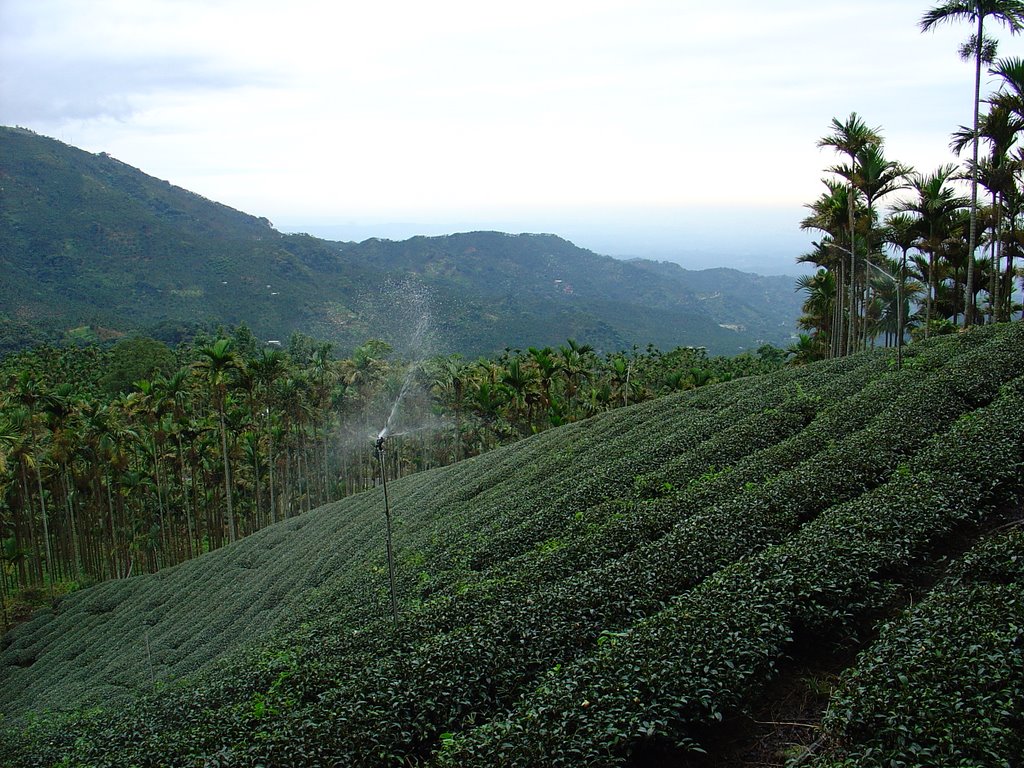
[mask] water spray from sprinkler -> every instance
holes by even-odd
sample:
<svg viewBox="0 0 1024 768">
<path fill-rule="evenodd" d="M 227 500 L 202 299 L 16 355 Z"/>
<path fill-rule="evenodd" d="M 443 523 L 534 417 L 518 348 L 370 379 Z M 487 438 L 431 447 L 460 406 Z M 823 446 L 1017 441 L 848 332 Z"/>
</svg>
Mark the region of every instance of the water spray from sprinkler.
<svg viewBox="0 0 1024 768">
<path fill-rule="evenodd" d="M 387 438 L 387 428 L 385 427 L 378 435 L 375 444 L 375 448 L 381 475 L 383 489 L 386 525 L 386 549 L 389 574 L 391 605 L 394 624 L 397 630 L 398 622 L 398 613 L 394 559 L 392 539 L 392 525 L 388 493 L 386 477 L 385 456 L 385 442 Z"/>
<path fill-rule="evenodd" d="M 413 353 L 413 362 L 409 366 L 383 426 L 375 439 L 375 450 L 383 488 L 386 523 L 386 537 L 392 613 L 396 629 L 398 625 L 398 612 L 394 555 L 392 537 L 392 524 L 387 484 L 387 477 L 385 457 L 386 441 L 388 437 L 401 435 L 417 430 L 398 426 L 397 421 L 400 408 L 415 383 L 417 371 L 425 358 L 430 327 L 430 315 L 425 292 L 408 283 L 397 287 L 402 293 L 401 304 L 388 319 L 404 321 L 403 330 L 411 329 L 411 336 L 408 341 L 407 351 Z"/>
</svg>

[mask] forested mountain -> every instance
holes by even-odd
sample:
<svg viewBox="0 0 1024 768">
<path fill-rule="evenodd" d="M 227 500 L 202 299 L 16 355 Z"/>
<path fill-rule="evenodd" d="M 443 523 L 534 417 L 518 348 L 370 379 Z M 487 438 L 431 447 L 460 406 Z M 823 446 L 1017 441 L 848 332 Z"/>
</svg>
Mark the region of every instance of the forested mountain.
<svg viewBox="0 0 1024 768">
<path fill-rule="evenodd" d="M 286 339 L 294 330 L 331 342 L 345 352 L 379 333 L 381 286 L 414 279 L 431 293 L 441 330 L 437 353 L 485 354 L 516 347 L 552 345 L 571 337 L 605 352 L 641 346 L 704 346 L 713 354 L 735 353 L 768 342 L 785 347 L 799 314 L 800 302 L 789 277 L 768 278 L 727 271 L 689 272 L 675 265 L 618 260 L 592 253 L 553 235 L 510 235 L 481 232 L 395 242 L 373 239 L 355 245 L 279 233 L 267 220 L 244 214 L 149 176 L 106 155 L 94 155 L 25 130 L 0 127 L 0 348 L 13 349 L 35 340 L 95 339 L 139 331 L 173 342 L 200 326 L 246 323 L 263 339 Z"/>
<path fill-rule="evenodd" d="M 9 765 L 426 766 L 723 766 L 781 764 L 789 757 L 818 768 L 906 765 L 1014 765 L 1022 752 L 1024 577 L 1020 520 L 1024 449 L 1024 323 L 983 326 L 909 346 L 899 367 L 893 350 L 870 351 L 669 395 L 547 431 L 448 467 L 423 472 L 389 483 L 396 569 L 397 623 L 390 608 L 384 496 L 380 487 L 285 520 L 177 567 L 72 593 L 6 635 L 0 655 L 0 761 Z"/>
</svg>

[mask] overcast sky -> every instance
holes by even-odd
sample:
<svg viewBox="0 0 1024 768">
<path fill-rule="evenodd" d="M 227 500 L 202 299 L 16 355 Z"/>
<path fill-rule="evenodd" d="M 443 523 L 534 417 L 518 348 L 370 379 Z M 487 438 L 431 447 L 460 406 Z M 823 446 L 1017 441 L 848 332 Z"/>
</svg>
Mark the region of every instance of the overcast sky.
<svg viewBox="0 0 1024 768">
<path fill-rule="evenodd" d="M 811 236 L 797 231 L 803 205 L 820 195 L 822 171 L 836 159 L 815 145 L 833 119 L 856 111 L 884 132 L 889 156 L 926 171 L 950 160 L 949 133 L 970 121 L 973 71 L 956 52 L 971 30 L 958 25 L 923 35 L 916 25 L 931 0 L 734 0 L 728 4 L 682 0 L 433 0 L 275 0 L 0 0 L 0 123 L 25 127 L 93 152 L 104 151 L 155 176 L 274 222 L 275 226 L 356 239 L 377 235 L 395 238 L 470 229 L 554 232 L 601 253 L 675 258 L 690 266 L 726 265 L 767 273 L 793 271 L 792 257 L 808 249 Z M 1022 42 L 999 30 L 1000 55 L 1021 55 Z"/>
</svg>

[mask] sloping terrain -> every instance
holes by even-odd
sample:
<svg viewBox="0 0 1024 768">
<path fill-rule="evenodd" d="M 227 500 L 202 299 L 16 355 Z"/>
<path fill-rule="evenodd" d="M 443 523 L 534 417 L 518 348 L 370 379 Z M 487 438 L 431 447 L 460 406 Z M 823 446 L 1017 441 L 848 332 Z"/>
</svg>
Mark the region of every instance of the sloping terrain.
<svg viewBox="0 0 1024 768">
<path fill-rule="evenodd" d="M 737 337 L 758 339 L 784 346 L 793 334 L 802 301 L 792 277 L 755 275 L 727 269 L 691 271 L 672 263 L 637 259 L 623 260 L 596 255 L 554 235 L 516 235 L 494 232 L 471 232 L 438 237 L 416 237 L 401 242 L 373 239 L 345 246 L 345 256 L 362 265 L 384 265 L 400 274 L 415 274 L 428 285 L 444 286 L 451 294 L 477 297 L 482 313 L 474 318 L 480 332 L 493 337 L 492 348 L 508 344 L 502 341 L 503 328 L 493 320 L 511 315 L 530 328 L 534 339 L 552 345 L 561 339 L 552 338 L 552 326 L 570 331 L 564 336 L 596 340 L 596 345 L 607 350 L 651 343 L 664 348 L 669 338 L 673 345 L 707 346 L 711 350 L 736 348 Z"/>
<path fill-rule="evenodd" d="M 899 630 L 873 631 L 879 617 L 910 622 L 909 633 L 926 631 L 960 573 L 977 573 L 990 549 L 1003 553 L 988 581 L 1016 585 L 1021 571 L 1004 564 L 1019 537 L 959 560 L 971 542 L 1019 514 L 1024 447 L 1024 324 L 980 328 L 910 347 L 902 371 L 881 351 L 686 392 L 552 430 L 480 457 L 391 483 L 401 622 L 392 627 L 384 552 L 383 496 L 378 489 L 294 518 L 179 567 L 78 592 L 6 636 L 0 658 L 1 753 L 14 765 L 436 765 L 440 766 L 715 765 L 722 738 L 789 668 L 808 657 L 851 658 L 835 711 L 809 759 L 823 763 L 937 765 L 914 761 L 912 736 L 895 745 L 874 733 L 882 714 L 865 724 L 841 713 L 886 702 L 868 686 L 871 680 L 927 675 L 917 668 L 879 667 L 907 662 Z M 1000 697 L 996 716 L 980 705 L 963 715 L 963 733 L 987 734 L 985 743 L 959 741 L 969 764 L 998 765 L 976 749 L 1010 750 L 1021 719 L 1018 609 L 980 614 L 994 646 L 984 696 Z M 932 727 L 908 707 L 891 715 L 908 735 Z M 953 638 L 945 655 L 950 665 L 978 654 Z M 969 615 L 948 623 L 969 635 Z M 909 602 L 922 605 L 904 619 L 899 611 Z"/>
<path fill-rule="evenodd" d="M 0 352 L 32 343 L 140 331 L 171 342 L 198 326 L 246 323 L 263 339 L 286 339 L 294 330 L 333 342 L 344 352 L 379 334 L 390 313 L 381 287 L 414 279 L 431 293 L 440 331 L 437 353 L 491 354 L 509 347 L 556 345 L 571 337 L 607 353 L 650 343 L 667 350 L 680 346 L 705 346 L 711 354 L 734 354 L 768 342 L 785 347 L 801 311 L 792 279 L 713 270 L 706 274 L 651 262 L 627 262 L 589 252 L 553 235 L 508 235 L 488 231 L 396 242 L 374 239 L 359 243 L 338 243 L 277 232 L 269 221 L 242 213 L 150 176 L 104 154 L 94 155 L 24 130 L 0 127 Z M 728 303 L 708 297 L 729 295 Z"/>
</svg>

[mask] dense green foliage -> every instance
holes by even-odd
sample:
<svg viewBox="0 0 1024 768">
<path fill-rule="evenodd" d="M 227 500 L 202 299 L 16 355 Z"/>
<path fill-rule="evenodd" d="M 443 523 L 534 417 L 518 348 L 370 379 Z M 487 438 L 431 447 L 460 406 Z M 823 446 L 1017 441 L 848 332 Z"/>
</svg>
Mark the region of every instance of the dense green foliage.
<svg viewBox="0 0 1024 768">
<path fill-rule="evenodd" d="M 842 161 L 828 169 L 824 193 L 806 206 L 810 212 L 800 227 L 822 235 L 812 251 L 797 260 L 817 266 L 817 273 L 799 278 L 798 287 L 806 293 L 800 325 L 808 332 L 794 348 L 804 360 L 844 355 L 876 343 L 900 347 L 908 334 L 925 337 L 982 322 L 1007 321 L 1022 310 L 1015 280 L 1024 277 L 1019 265 L 1024 249 L 1024 160 L 1019 141 L 1024 134 L 1024 61 L 1018 58 L 995 59 L 997 42 L 985 33 L 986 26 L 1004 26 L 1014 33 L 1024 30 L 1024 4 L 1016 0 L 943 1 L 925 13 L 920 26 L 926 31 L 944 23 L 967 21 L 976 30 L 960 50 L 962 58 L 974 61 L 976 71 L 972 127 L 961 126 L 953 132 L 950 147 L 958 156 L 971 149 L 961 168 L 952 162 L 931 171 L 916 170 L 886 156 L 882 128 L 869 126 L 855 111 L 845 120 L 833 119 L 828 133 L 817 144 L 834 150 Z M 986 98 L 981 93 L 983 65 L 988 67 L 993 88 Z M 959 182 L 970 179 L 970 196 L 962 194 Z"/>
<path fill-rule="evenodd" d="M 912 346 L 899 369 L 890 353 L 871 352 L 689 390 L 574 422 L 442 469 L 421 472 L 389 484 L 395 518 L 401 623 L 393 629 L 388 605 L 381 493 L 376 489 L 301 515 L 174 568 L 73 593 L 6 636 L 0 699 L 6 721 L 2 753 L 12 765 L 482 765 L 625 765 L 710 747 L 721 724 L 750 706 L 789 660 L 870 634 L 870 621 L 915 595 L 958 546 L 1019 507 L 1024 456 L 1024 325 L 991 325 Z M 833 708 L 828 760 L 867 753 L 883 700 L 881 678 L 917 675 L 912 667 L 899 670 L 901 636 L 888 629 L 845 678 Z M 977 709 L 984 722 L 1020 723 L 1019 666 L 1013 618 L 1003 624 L 994 610 L 957 616 L 963 630 L 937 646 L 949 658 L 982 654 L 994 666 Z M 970 555 L 912 612 L 907 637 L 926 632 L 945 591 L 973 585 L 1005 586 L 1018 536 L 990 555 Z M 959 644 L 973 626 L 987 632 L 981 650 Z M 997 759 L 1011 760 L 1012 740 L 989 746 Z M 910 722 L 895 703 L 891 721 Z M 989 701 L 1008 714 L 995 721 Z"/>
<path fill-rule="evenodd" d="M 359 244 L 326 242 L 306 235 L 282 235 L 267 221 L 231 209 L 151 177 L 104 154 L 94 155 L 21 129 L 0 128 L 0 351 L 25 348 L 35 341 L 99 342 L 135 331 L 174 343 L 202 328 L 246 322 L 261 339 L 285 340 L 295 331 L 332 342 L 347 354 L 387 326 L 396 297 L 381 290 L 389 283 L 401 284 L 413 276 L 432 293 L 445 318 L 437 354 L 492 355 L 506 347 L 554 345 L 573 337 L 606 353 L 651 343 L 666 350 L 683 345 L 704 346 L 713 354 L 735 354 L 767 343 L 787 344 L 800 306 L 789 280 L 718 270 L 700 273 L 645 261 L 627 262 L 591 253 L 552 235 L 512 235 L 484 232 L 394 242 L 374 239 Z"/>
<path fill-rule="evenodd" d="M 1024 755 L 1024 556 L 1024 530 L 1019 525 L 986 539 L 951 569 L 949 576 L 925 600 L 885 627 L 878 642 L 868 649 L 842 680 L 825 723 L 832 750 L 815 764 L 825 766 L 980 765 L 1011 765 L 1013 757 Z"/>
<path fill-rule="evenodd" d="M 158 570 L 344 495 L 362 491 L 380 480 L 370 447 L 383 426 L 389 430 L 386 468 L 396 477 L 477 454 L 533 433 L 669 392 L 776 369 L 782 364 L 782 351 L 767 346 L 757 355 L 710 359 L 702 350 L 680 349 L 664 354 L 654 349 L 604 356 L 572 341 L 556 350 L 531 348 L 471 362 L 455 357 L 409 362 L 378 340 L 359 346 L 350 358 L 334 360 L 329 346 L 295 335 L 286 350 L 260 346 L 244 325 L 224 338 L 204 338 L 174 350 L 153 339 L 130 337 L 109 348 L 44 348 L 8 357 L 0 366 L 0 604 L 3 628 L 31 605 L 69 588 L 109 578 Z"/>
</svg>

